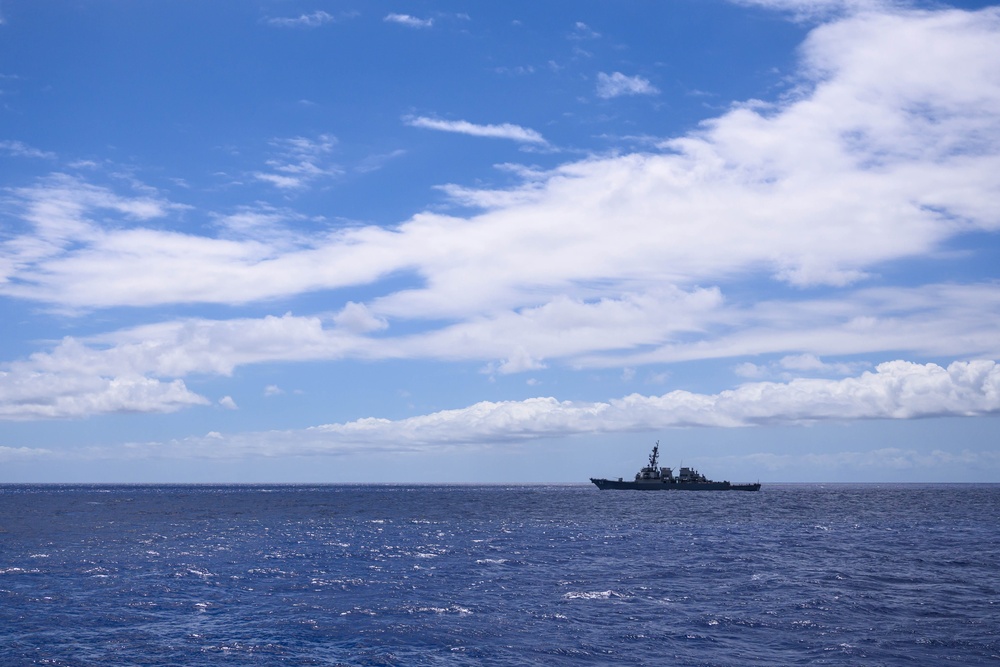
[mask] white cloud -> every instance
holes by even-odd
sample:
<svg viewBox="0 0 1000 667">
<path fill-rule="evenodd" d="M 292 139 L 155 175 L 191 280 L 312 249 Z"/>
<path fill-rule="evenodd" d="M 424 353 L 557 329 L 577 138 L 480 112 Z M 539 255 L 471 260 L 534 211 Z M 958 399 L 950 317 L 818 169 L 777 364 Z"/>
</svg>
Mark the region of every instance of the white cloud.
<svg viewBox="0 0 1000 667">
<path fill-rule="evenodd" d="M 355 165 L 354 171 L 361 173 L 370 173 L 380 169 L 388 163 L 406 154 L 407 150 L 397 149 L 386 153 L 369 155 Z"/>
<path fill-rule="evenodd" d="M 179 208 L 165 201 L 148 196 L 124 197 L 64 174 L 54 174 L 32 187 L 13 190 L 12 213 L 22 219 L 30 227 L 30 231 L 19 235 L 8 233 L 0 243 L 0 294 L 9 286 L 7 281 L 29 267 L 53 258 L 64 257 L 72 248 L 89 245 L 107 237 L 101 224 L 87 216 L 100 210 L 102 223 L 127 228 L 136 223 L 166 216 L 172 209 Z"/>
<path fill-rule="evenodd" d="M 770 377 L 777 377 L 789 379 L 801 374 L 844 376 L 854 373 L 868 365 L 862 362 L 846 363 L 829 363 L 822 360 L 818 355 L 811 353 L 786 355 L 774 363 L 761 365 L 748 362 L 738 364 L 734 369 L 734 373 L 740 377 L 755 379 Z"/>
<path fill-rule="evenodd" d="M 492 304 L 522 308 L 539 306 L 555 293 L 587 299 L 599 283 L 608 297 L 651 289 L 653 284 L 701 285 L 749 271 L 767 271 L 792 285 L 848 285 L 885 261 L 931 254 L 956 234 L 1000 229 L 1000 114 L 998 11 L 957 11 L 857 17 L 815 29 L 805 44 L 801 93 L 777 105 L 740 105 L 691 134 L 665 143 L 664 152 L 586 159 L 533 175 L 523 186 L 504 190 L 476 190 L 455 186 L 450 193 L 490 210 L 465 219 L 424 212 L 395 228 L 362 227 L 314 237 L 294 248 L 275 249 L 250 237 L 237 241 L 132 228 L 103 228 L 86 217 L 97 207 L 145 204 L 150 213 L 166 214 L 167 203 L 124 197 L 75 181 L 70 198 L 57 181 L 18 191 L 35 232 L 8 239 L 0 249 L 0 271 L 14 279 L 0 286 L 0 293 L 75 308 L 184 302 L 236 303 L 370 282 L 388 274 L 411 271 L 422 287 L 386 296 L 378 305 L 386 316 L 419 312 L 477 317 Z M 332 150 L 332 138 L 294 139 L 280 144 L 287 156 L 269 173 L 292 187 L 328 167 L 315 161 Z M 410 120 L 425 126 L 531 140 L 540 138 L 520 126 L 480 126 L 460 121 Z M 75 226 L 72 243 L 54 242 Z"/>
<path fill-rule="evenodd" d="M 386 22 L 391 22 L 396 23 L 413 28 L 430 28 L 433 24 L 433 19 L 422 19 L 406 14 L 391 13 L 382 19 Z"/>
<path fill-rule="evenodd" d="M 331 319 L 285 316 L 254 320 L 165 322 L 62 344 L 5 369 L 8 388 L 37 373 L 94 378 L 179 378 L 195 372 L 228 373 L 241 364 L 272 360 L 367 358 L 472 360 L 509 373 L 559 364 L 617 368 L 686 360 L 761 355 L 788 358 L 784 366 L 765 363 L 741 369 L 768 378 L 803 371 L 809 356 L 910 353 L 922 358 L 1000 357 L 1000 286 L 994 283 L 863 289 L 849 287 L 892 260 L 931 256 L 962 233 L 1000 230 L 1000 9 L 980 11 L 903 12 L 853 16 L 813 30 L 803 46 L 799 88 L 776 104 L 740 104 L 691 133 L 663 143 L 663 151 L 584 159 L 546 171 L 522 169 L 522 185 L 504 190 L 453 186 L 448 192 L 483 211 L 466 217 L 424 212 L 393 228 L 362 226 L 297 235 L 285 228 L 293 214 L 259 206 L 216 217 L 216 238 L 154 229 L 148 222 L 168 220 L 178 206 L 147 192 L 121 194 L 60 174 L 11 192 L 2 204 L 14 225 L 0 243 L 0 294 L 71 310 L 184 303 L 242 303 L 373 283 L 388 275 L 406 276 L 408 286 L 346 307 Z M 329 135 L 276 140 L 269 175 L 301 187 L 336 172 L 328 161 L 337 141 Z M 716 285 L 747 275 L 799 286 L 834 286 L 825 299 L 794 293 L 755 303 L 740 302 Z M 542 137 L 523 127 L 414 118 L 416 126 L 538 143 Z M 432 323 L 416 333 L 393 335 L 396 322 Z M 197 404 L 201 397 L 179 393 L 177 404 Z M 17 388 L 3 405 L 17 415 Z M 103 394 L 100 382 L 79 395 Z"/>
<path fill-rule="evenodd" d="M 766 367 L 750 362 L 741 362 L 734 367 L 733 372 L 739 377 L 750 379 L 757 379 L 765 376 L 768 373 Z"/>
<path fill-rule="evenodd" d="M 290 176 L 279 173 L 257 172 L 253 175 L 258 180 L 263 181 L 282 189 L 297 189 L 305 186 L 305 180 L 297 176 Z"/>
<path fill-rule="evenodd" d="M 594 30 L 586 23 L 578 21 L 574 24 L 572 32 L 569 37 L 572 39 L 596 39 L 601 37 L 600 33 Z"/>
<path fill-rule="evenodd" d="M 757 6 L 772 10 L 789 12 L 799 20 L 813 20 L 828 19 L 832 16 L 862 12 L 889 11 L 905 4 L 905 0 L 728 0 L 734 4 L 745 6 Z"/>
<path fill-rule="evenodd" d="M 764 424 L 797 423 L 828 420 L 887 419 L 995 414 L 1000 411 L 1000 368 L 993 361 L 955 362 L 946 369 L 934 364 L 921 365 L 898 361 L 879 365 L 876 372 L 842 380 L 795 380 L 788 383 L 754 383 L 710 396 L 677 391 L 659 396 L 643 396 L 635 394 L 605 403 L 583 403 L 541 398 L 510 402 L 482 402 L 468 407 L 400 420 L 365 419 L 354 422 L 321 426 L 308 431 L 328 435 L 331 442 L 387 444 L 399 442 L 405 445 L 484 443 L 588 433 L 611 433 L 688 426 L 741 427 Z"/>
<path fill-rule="evenodd" d="M 535 67 L 531 65 L 520 65 L 516 66 L 499 66 L 492 70 L 498 74 L 505 75 L 521 76 L 533 74 L 535 71 Z"/>
<path fill-rule="evenodd" d="M 617 367 L 623 364 L 637 365 L 754 355 L 798 353 L 820 356 L 858 355 L 902 350 L 925 357 L 1000 356 L 1000 342 L 993 333 L 1000 327 L 1000 286 L 992 283 L 966 286 L 931 285 L 918 288 L 874 289 L 843 293 L 839 298 L 796 301 L 763 301 L 749 308 L 723 309 L 707 313 L 701 323 L 706 334 L 683 340 L 668 340 L 663 345 L 631 354 L 609 355 L 582 355 L 573 361 L 585 367 Z M 740 367 L 743 377 L 762 377 L 765 367 Z M 828 367 L 831 373 L 850 372 L 851 366 L 840 366 L 838 370 Z"/>
<path fill-rule="evenodd" d="M 382 330 L 389 326 L 384 318 L 374 316 L 364 304 L 348 302 L 340 312 L 333 317 L 334 323 L 340 328 L 353 333 L 364 333 Z"/>
<path fill-rule="evenodd" d="M 50 457 L 54 455 L 53 451 L 45 448 L 25 447 L 16 447 L 0 446 L 0 461 L 4 462 L 37 459 Z M 2 20 L 0 20 L 0 25 L 2 25 Z"/>
<path fill-rule="evenodd" d="M 396 350 L 421 356 L 428 354 L 438 358 L 505 359 L 501 371 L 505 373 L 543 368 L 543 359 L 561 359 L 575 365 L 580 358 L 597 350 L 616 351 L 643 348 L 654 343 L 694 334 L 721 305 L 721 294 L 716 290 L 695 290 L 687 292 L 671 288 L 643 294 L 630 294 L 618 299 L 604 298 L 588 302 L 557 296 L 539 306 L 510 311 L 501 309 L 503 294 L 493 295 L 498 300 L 496 313 L 483 315 L 420 335 L 396 341 Z M 398 305 L 392 301 L 373 305 L 382 312 L 394 312 Z M 472 305 L 455 302 L 456 313 L 467 309 Z M 483 287 L 478 296 L 488 300 L 492 296 Z"/>
<path fill-rule="evenodd" d="M 0 141 L 0 149 L 14 156 L 35 158 L 54 159 L 57 157 L 54 153 L 35 148 L 20 141 L 12 140 Z"/>
<path fill-rule="evenodd" d="M 869 451 L 843 451 L 830 453 L 808 452 L 786 454 L 758 453 L 722 458 L 723 462 L 734 468 L 744 468 L 765 469 L 773 472 L 808 469 L 827 475 L 836 470 L 862 471 L 862 480 L 872 471 L 882 474 L 886 471 L 924 469 L 936 473 L 946 466 L 957 465 L 989 469 L 997 467 L 1000 462 L 1000 452 L 990 451 L 973 451 L 966 448 L 954 451 L 933 450 L 929 452 L 897 447 L 885 447 Z"/>
<path fill-rule="evenodd" d="M 254 206 L 243 206 L 228 214 L 215 214 L 211 215 L 220 231 L 222 236 L 232 240 L 245 240 L 255 244 L 263 243 L 276 251 L 292 251 L 308 243 L 308 234 L 295 229 L 308 221 L 304 216 L 292 210 L 276 208 L 265 204 L 259 204 Z"/>
<path fill-rule="evenodd" d="M 452 121 L 442 120 L 425 117 L 404 117 L 405 124 L 415 127 L 482 137 L 508 139 L 525 143 L 536 143 L 543 144 L 547 141 L 536 131 L 513 124 L 506 123 L 498 125 L 478 125 L 464 120 Z"/>
<path fill-rule="evenodd" d="M 291 190 L 304 188 L 319 179 L 335 177 L 343 174 L 343 168 L 329 162 L 328 157 L 337 144 L 337 139 L 330 134 L 321 134 L 314 138 L 298 137 L 272 140 L 271 144 L 278 151 L 275 157 L 266 161 L 271 171 L 253 173 L 256 179 L 270 183 L 278 188 Z"/>
<path fill-rule="evenodd" d="M 808 353 L 806 354 L 791 355 L 781 358 L 778 362 L 781 368 L 798 373 L 808 373 L 830 375 L 847 375 L 856 371 L 858 366 L 847 363 L 830 363 L 824 361 L 814 354 Z"/>
<path fill-rule="evenodd" d="M 822 361 L 821 355 L 884 355 L 904 350 L 930 357 L 961 357 L 981 354 L 1000 359 L 1000 285 L 962 286 L 946 285 L 922 288 L 865 291 L 844 295 L 842 300 L 762 303 L 752 308 L 729 307 L 718 290 L 666 291 L 587 303 L 558 298 L 542 306 L 475 319 L 422 333 L 392 335 L 384 314 L 363 304 L 349 303 L 331 318 L 292 316 L 223 320 L 184 320 L 146 325 L 83 339 L 66 338 L 52 350 L 0 367 L 0 419 L 29 419 L 86 414 L 88 406 L 99 412 L 125 410 L 165 411 L 205 403 L 205 399 L 187 391 L 180 380 L 168 386 L 155 378 L 181 378 L 194 374 L 230 375 L 242 365 L 271 362 L 345 359 L 421 359 L 487 362 L 486 374 L 529 372 L 557 364 L 579 368 L 630 368 L 656 363 L 783 353 L 778 363 L 739 365 L 737 375 L 750 378 L 841 375 L 856 372 L 857 365 Z M 163 391 L 144 405 L 119 392 L 120 404 L 91 398 L 106 395 L 109 382 L 137 383 L 136 377 Z M 67 396 L 61 406 L 48 411 L 38 406 L 49 392 Z M 868 316 L 891 311 L 893 315 Z"/>
<path fill-rule="evenodd" d="M 660 92 L 649 80 L 637 75 L 630 77 L 618 72 L 607 74 L 602 72 L 597 74 L 597 96 L 606 99 L 622 96 L 633 95 L 654 95 Z"/>
<path fill-rule="evenodd" d="M 22 373 L 16 372 L 0 372 L 0 420 L 18 421 L 24 420 L 80 418 L 98 414 L 137 412 L 148 413 L 172 412 L 188 407 L 207 404 L 208 400 L 188 390 L 182 380 L 168 382 L 132 375 L 104 377 L 83 373 L 52 373 L 36 372 Z"/>
<path fill-rule="evenodd" d="M 278 27 L 299 28 L 313 28 L 336 20 L 334 16 L 322 10 L 319 10 L 310 14 L 303 14 L 298 17 L 293 18 L 289 17 L 279 17 L 266 19 L 267 24 Z"/>
<path fill-rule="evenodd" d="M 231 410 L 239 410 L 238 406 L 235 401 L 232 397 L 227 395 L 221 398 L 218 402 L 221 407 Z"/>
<path fill-rule="evenodd" d="M 505 359 L 498 367 L 498 372 L 502 374 L 509 374 L 535 370 L 541 370 L 545 368 L 545 364 L 531 356 L 531 354 L 522 346 L 518 345 L 514 347 L 509 358 Z"/>
<path fill-rule="evenodd" d="M 405 451 L 473 444 L 491 444 L 584 434 L 636 432 L 678 427 L 740 427 L 865 419 L 905 419 L 956 416 L 989 415 L 1000 413 L 1000 367 L 993 361 L 954 362 L 947 367 L 896 361 L 880 364 L 876 371 L 841 380 L 800 379 L 785 383 L 753 383 L 711 395 L 675 391 L 659 396 L 630 395 L 606 402 L 574 402 L 542 397 L 519 401 L 481 402 L 466 407 L 397 420 L 367 418 L 345 423 L 323 425 L 301 430 L 207 436 L 142 446 L 148 456 L 220 457 L 309 455 L 346 453 L 365 450 Z"/>
<path fill-rule="evenodd" d="M 346 356 L 364 356 L 372 341 L 352 333 L 351 328 L 364 325 L 377 329 L 378 324 L 364 320 L 358 323 L 363 314 L 352 313 L 343 327 L 325 328 L 320 317 L 270 316 L 258 319 L 206 320 L 192 319 L 146 325 L 84 340 L 66 339 L 49 354 L 35 354 L 29 364 L 31 368 L 52 372 L 82 369 L 101 374 L 145 373 L 168 377 L 181 377 L 194 373 L 229 375 L 239 366 L 264 361 L 299 361 L 342 358 Z"/>
</svg>

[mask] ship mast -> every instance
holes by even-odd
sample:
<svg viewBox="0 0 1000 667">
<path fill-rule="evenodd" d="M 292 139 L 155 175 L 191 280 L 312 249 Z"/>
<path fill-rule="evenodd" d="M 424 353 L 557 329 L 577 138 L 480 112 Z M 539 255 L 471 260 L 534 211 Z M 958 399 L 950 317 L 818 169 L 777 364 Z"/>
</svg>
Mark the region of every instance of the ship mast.
<svg viewBox="0 0 1000 667">
<path fill-rule="evenodd" d="M 651 453 L 649 459 L 649 467 L 655 470 L 657 468 L 658 456 L 658 449 L 659 441 L 657 440 Z"/>
</svg>

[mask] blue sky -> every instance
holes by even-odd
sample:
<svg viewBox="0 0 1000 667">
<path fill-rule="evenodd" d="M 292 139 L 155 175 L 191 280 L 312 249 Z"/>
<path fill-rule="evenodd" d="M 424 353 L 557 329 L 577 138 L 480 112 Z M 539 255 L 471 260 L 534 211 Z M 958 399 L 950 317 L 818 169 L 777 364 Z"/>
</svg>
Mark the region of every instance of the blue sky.
<svg viewBox="0 0 1000 667">
<path fill-rule="evenodd" d="M 771 481 L 1000 481 L 1000 7 L 983 2 L 937 3 L 864 0 L 702 0 L 546 3 L 350 2 L 3 2 L 0 15 L 0 481 L 571 482 L 632 474 L 658 439 L 667 465 L 695 464 L 711 477 Z"/>
</svg>

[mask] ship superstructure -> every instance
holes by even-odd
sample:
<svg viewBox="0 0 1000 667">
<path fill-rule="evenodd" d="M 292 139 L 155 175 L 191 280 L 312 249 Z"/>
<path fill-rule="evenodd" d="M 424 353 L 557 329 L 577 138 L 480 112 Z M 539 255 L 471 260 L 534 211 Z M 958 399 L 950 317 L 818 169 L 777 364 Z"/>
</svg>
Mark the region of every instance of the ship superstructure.
<svg viewBox="0 0 1000 667">
<path fill-rule="evenodd" d="M 760 491 L 760 482 L 740 484 L 733 484 L 728 481 L 711 481 L 692 467 L 680 467 L 678 475 L 674 475 L 671 467 L 658 467 L 659 455 L 659 441 L 657 441 L 649 457 L 647 465 L 636 474 L 634 480 L 593 478 L 589 480 L 602 490 L 616 489 L 629 490 L 729 490 Z"/>
</svg>

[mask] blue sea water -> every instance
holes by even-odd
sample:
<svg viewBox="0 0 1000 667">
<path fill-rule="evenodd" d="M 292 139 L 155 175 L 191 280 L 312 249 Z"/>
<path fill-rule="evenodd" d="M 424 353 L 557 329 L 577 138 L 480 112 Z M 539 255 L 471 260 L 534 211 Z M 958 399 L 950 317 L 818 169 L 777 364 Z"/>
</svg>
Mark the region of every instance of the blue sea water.
<svg viewBox="0 0 1000 667">
<path fill-rule="evenodd" d="M 766 485 L 760 493 L 599 491 L 591 486 L 52 486 L 0 485 L 0 666 L 29 665 L 797 665 L 971 665 L 1000 663 L 1000 485 Z"/>
</svg>

